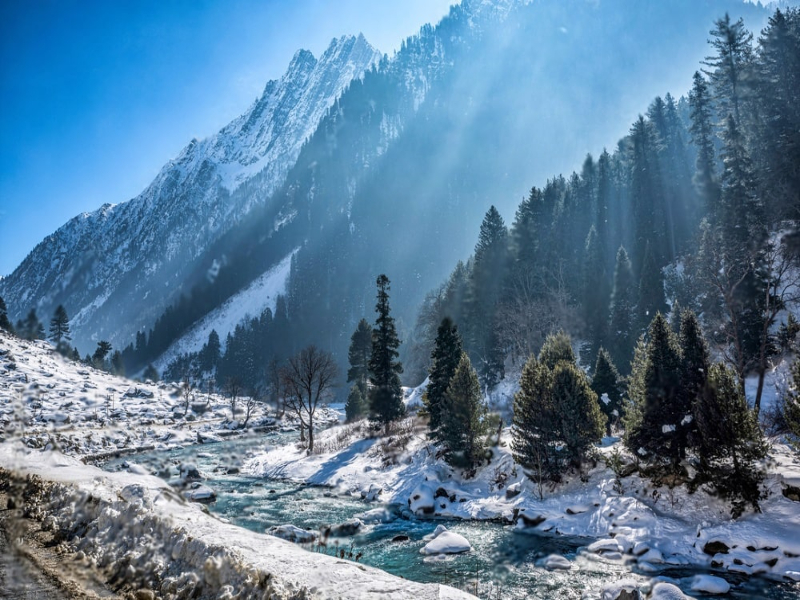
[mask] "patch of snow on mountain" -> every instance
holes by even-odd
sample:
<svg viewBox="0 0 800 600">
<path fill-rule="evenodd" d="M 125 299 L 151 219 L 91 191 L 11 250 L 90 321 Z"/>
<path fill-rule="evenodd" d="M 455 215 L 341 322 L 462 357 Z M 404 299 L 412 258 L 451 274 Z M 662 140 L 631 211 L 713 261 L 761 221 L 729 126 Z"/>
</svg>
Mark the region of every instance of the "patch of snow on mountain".
<svg viewBox="0 0 800 600">
<path fill-rule="evenodd" d="M 172 345 L 153 365 L 161 372 L 175 358 L 187 352 L 196 352 L 202 348 L 212 330 L 217 330 L 224 350 L 225 339 L 228 332 L 232 332 L 241 321 L 248 317 L 257 317 L 267 308 L 275 310 L 277 295 L 284 294 L 290 271 L 291 259 L 298 250 L 294 250 L 281 261 L 219 307 L 208 314 Z"/>
</svg>

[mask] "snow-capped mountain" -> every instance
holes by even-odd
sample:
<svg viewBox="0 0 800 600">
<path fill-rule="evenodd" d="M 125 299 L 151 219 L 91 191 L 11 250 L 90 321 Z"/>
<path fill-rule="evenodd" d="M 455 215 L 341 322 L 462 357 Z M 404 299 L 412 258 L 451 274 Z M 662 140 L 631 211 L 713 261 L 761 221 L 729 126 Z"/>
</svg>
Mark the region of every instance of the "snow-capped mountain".
<svg viewBox="0 0 800 600">
<path fill-rule="evenodd" d="M 380 53 L 360 35 L 336 38 L 318 60 L 307 50 L 297 51 L 282 79 L 269 81 L 262 96 L 243 114 L 214 135 L 202 141 L 192 140 L 175 159 L 168 162 L 149 186 L 136 198 L 120 204 L 106 204 L 96 211 L 77 216 L 42 241 L 10 276 L 0 281 L 0 292 L 11 308 L 11 315 L 15 320 L 34 307 L 44 321 L 57 305 L 63 303 L 72 319 L 74 342 L 88 349 L 93 340 L 107 339 L 116 344 L 126 343 L 137 329 L 148 326 L 179 294 L 187 292 L 192 282 L 186 281 L 195 259 L 255 206 L 264 202 L 282 183 L 297 158 L 304 142 L 310 137 L 325 114 L 351 82 L 380 60 Z"/>
</svg>

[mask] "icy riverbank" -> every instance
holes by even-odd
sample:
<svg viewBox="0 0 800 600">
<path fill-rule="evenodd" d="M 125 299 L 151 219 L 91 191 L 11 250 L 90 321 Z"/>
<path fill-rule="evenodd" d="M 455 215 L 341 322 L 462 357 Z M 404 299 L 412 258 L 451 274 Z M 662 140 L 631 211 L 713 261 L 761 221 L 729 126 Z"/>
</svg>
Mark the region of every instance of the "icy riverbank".
<svg viewBox="0 0 800 600">
<path fill-rule="evenodd" d="M 696 567 L 741 575 L 761 575 L 775 580 L 800 581 L 800 502 L 790 499 L 792 489 L 800 486 L 800 459 L 784 445 L 775 442 L 768 462 L 761 513 L 748 513 L 734 521 L 730 516 L 730 506 L 701 489 L 690 495 L 685 488 L 654 488 L 649 481 L 633 474 L 618 480 L 605 463 L 622 445 L 612 437 L 599 450 L 601 458 L 592 470 L 553 489 L 538 489 L 512 460 L 508 431 L 503 434 L 501 446 L 495 449 L 492 461 L 469 479 L 438 460 L 422 429 L 408 423 L 405 429 L 390 438 L 368 438 L 366 426 L 345 425 L 332 428 L 318 435 L 318 447 L 329 450 L 310 456 L 292 445 L 273 448 L 245 462 L 243 472 L 252 475 L 334 487 L 353 496 L 399 506 L 409 516 L 504 521 L 529 534 L 594 539 L 583 551 L 601 559 L 629 565 L 639 573 L 655 573 L 668 566 Z"/>
<path fill-rule="evenodd" d="M 250 532 L 226 523 L 208 514 L 198 505 L 184 501 L 163 481 L 153 476 L 128 473 L 107 473 L 56 452 L 33 451 L 14 444 L 2 444 L 0 448 L 0 462 L 11 495 L 17 492 L 18 503 L 24 497 L 26 511 L 34 514 L 44 529 L 57 532 L 69 556 L 90 566 L 123 589 L 147 598 L 151 590 L 160 597 L 183 598 L 382 598 L 448 599 L 471 598 L 468 594 L 440 585 L 414 583 L 357 563 L 307 551 L 275 537 Z M 21 479 L 31 475 L 41 479 L 33 482 Z"/>
</svg>

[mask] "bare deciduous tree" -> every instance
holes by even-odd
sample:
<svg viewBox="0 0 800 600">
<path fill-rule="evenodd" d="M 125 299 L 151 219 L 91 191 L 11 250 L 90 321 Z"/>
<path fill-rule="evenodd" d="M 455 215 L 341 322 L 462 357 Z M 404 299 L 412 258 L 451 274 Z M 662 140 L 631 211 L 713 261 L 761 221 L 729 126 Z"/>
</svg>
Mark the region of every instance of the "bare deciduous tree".
<svg viewBox="0 0 800 600">
<path fill-rule="evenodd" d="M 765 253 L 765 269 L 768 275 L 768 283 L 764 291 L 763 315 L 759 340 L 759 352 L 757 365 L 758 383 L 754 406 L 757 414 L 760 409 L 766 371 L 770 366 L 769 362 L 772 339 L 771 330 L 780 311 L 797 306 L 800 302 L 800 263 L 797 251 L 781 239 L 774 243 L 769 244 Z"/>
<path fill-rule="evenodd" d="M 285 404 L 287 409 L 297 415 L 301 425 L 301 429 L 308 432 L 307 448 L 309 452 L 313 452 L 314 444 L 314 415 L 320 403 L 326 400 L 336 380 L 338 373 L 338 368 L 332 354 L 312 345 L 303 349 L 296 355 L 289 359 L 288 363 L 281 369 L 281 380 L 285 394 Z"/>
</svg>

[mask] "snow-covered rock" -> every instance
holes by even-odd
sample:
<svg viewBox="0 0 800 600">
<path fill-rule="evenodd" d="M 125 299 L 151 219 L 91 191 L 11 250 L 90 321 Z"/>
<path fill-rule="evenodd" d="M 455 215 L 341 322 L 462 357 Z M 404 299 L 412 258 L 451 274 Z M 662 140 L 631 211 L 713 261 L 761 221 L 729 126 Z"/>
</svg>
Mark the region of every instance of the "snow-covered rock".
<svg viewBox="0 0 800 600">
<path fill-rule="evenodd" d="M 649 600 L 691 600 L 692 597 L 685 594 L 674 584 L 666 582 L 657 582 L 652 588 Z"/>
<path fill-rule="evenodd" d="M 195 482 L 187 489 L 183 491 L 183 495 L 189 500 L 193 502 L 197 502 L 207 504 L 216 501 L 216 494 L 212 488 L 198 482 Z"/>
<path fill-rule="evenodd" d="M 622 579 L 617 581 L 608 583 L 604 585 L 601 591 L 601 600 L 641 600 L 642 596 L 639 587 L 640 583 L 635 580 L 629 579 Z"/>
<path fill-rule="evenodd" d="M 285 525 L 270 527 L 267 531 L 269 534 L 291 542 L 301 544 L 310 543 L 316 540 L 318 536 L 316 532 L 304 529 L 291 524 L 285 524 Z"/>
<path fill-rule="evenodd" d="M 708 594 L 727 594 L 731 588 L 730 584 L 725 579 L 716 576 L 701 574 L 694 577 L 691 583 L 691 590 L 701 592 Z"/>
<path fill-rule="evenodd" d="M 468 540 L 459 534 L 450 531 L 444 530 L 437 535 L 420 550 L 420 552 L 427 555 L 450 554 L 457 554 L 471 551 L 472 547 Z"/>
<path fill-rule="evenodd" d="M 560 555 L 555 554 L 551 554 L 542 561 L 542 565 L 549 570 L 570 570 L 572 567 L 572 563 L 566 558 Z"/>
</svg>

